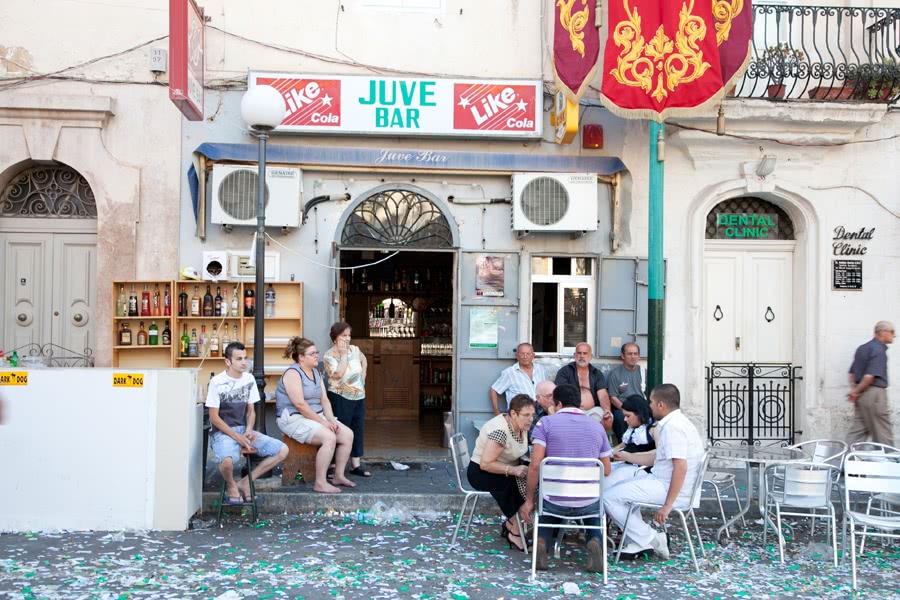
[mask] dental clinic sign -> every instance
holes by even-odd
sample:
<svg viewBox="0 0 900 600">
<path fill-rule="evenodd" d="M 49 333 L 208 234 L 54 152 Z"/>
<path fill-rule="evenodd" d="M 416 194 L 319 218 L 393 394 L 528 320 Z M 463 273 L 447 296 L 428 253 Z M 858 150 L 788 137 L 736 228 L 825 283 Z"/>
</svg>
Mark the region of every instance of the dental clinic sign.
<svg viewBox="0 0 900 600">
<path fill-rule="evenodd" d="M 515 138 L 540 138 L 542 131 L 542 85 L 541 81 L 501 80 L 460 80 L 429 78 L 391 78 L 375 76 L 333 76 L 251 72 L 247 86 L 270 85 L 280 92 L 285 101 L 286 117 L 276 132 L 429 136 L 447 136 Z"/>
</svg>

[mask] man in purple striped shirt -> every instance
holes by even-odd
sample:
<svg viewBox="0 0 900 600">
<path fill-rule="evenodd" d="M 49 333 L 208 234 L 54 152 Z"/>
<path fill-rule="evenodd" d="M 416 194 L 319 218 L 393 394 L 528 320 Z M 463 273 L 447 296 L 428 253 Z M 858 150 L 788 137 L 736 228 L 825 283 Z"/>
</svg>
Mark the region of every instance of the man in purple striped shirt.
<svg viewBox="0 0 900 600">
<path fill-rule="evenodd" d="M 612 453 L 606 431 L 603 426 L 580 409 L 581 397 L 579 389 L 572 385 L 564 384 L 556 387 L 553 392 L 553 398 L 557 409 L 555 414 L 543 417 L 533 429 L 533 447 L 527 481 L 526 499 L 519 512 L 521 519 L 530 522 L 534 506 L 534 499 L 540 476 L 540 465 L 544 458 L 599 458 L 604 466 L 604 476 L 609 475 L 611 469 L 610 460 Z M 599 498 L 592 502 L 581 499 L 572 499 L 544 496 L 544 507 L 559 515 L 571 516 L 598 511 Z M 603 568 L 601 543 L 599 529 L 588 529 L 588 540 L 586 545 L 588 554 L 587 572 L 600 572 Z M 558 530 L 550 528 L 540 528 L 537 546 L 537 569 L 546 570 L 548 565 L 547 550 Z M 584 518 L 585 525 L 601 526 L 600 518 Z M 560 523 L 560 519 L 546 515 L 541 518 L 544 523 Z"/>
</svg>

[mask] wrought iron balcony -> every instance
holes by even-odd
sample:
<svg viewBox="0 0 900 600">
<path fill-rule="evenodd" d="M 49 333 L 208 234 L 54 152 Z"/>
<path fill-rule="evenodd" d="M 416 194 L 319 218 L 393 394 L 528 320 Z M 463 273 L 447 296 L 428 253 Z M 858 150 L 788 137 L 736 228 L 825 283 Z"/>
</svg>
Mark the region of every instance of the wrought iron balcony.
<svg viewBox="0 0 900 600">
<path fill-rule="evenodd" d="M 731 95 L 746 98 L 769 98 L 773 100 L 801 100 L 864 102 L 895 104 L 900 98 L 900 8 L 877 8 L 820 6 L 772 5 L 760 4 L 754 6 L 753 54 L 746 74 L 738 81 Z"/>
</svg>

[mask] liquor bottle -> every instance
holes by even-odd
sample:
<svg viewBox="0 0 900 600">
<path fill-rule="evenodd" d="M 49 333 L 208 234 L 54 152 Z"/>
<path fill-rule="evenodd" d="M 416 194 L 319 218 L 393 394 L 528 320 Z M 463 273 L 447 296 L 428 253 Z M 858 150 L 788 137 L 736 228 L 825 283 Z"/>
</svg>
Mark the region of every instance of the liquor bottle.
<svg viewBox="0 0 900 600">
<path fill-rule="evenodd" d="M 128 346 L 132 345 L 132 332 L 126 322 L 123 322 L 119 334 L 118 341 L 118 345 L 123 346 Z"/>
<path fill-rule="evenodd" d="M 206 357 L 208 349 L 208 339 L 206 331 L 206 327 L 205 324 L 201 326 L 201 330 L 199 338 L 199 344 L 198 348 L 200 357 Z"/>
<path fill-rule="evenodd" d="M 178 316 L 184 317 L 188 316 L 188 297 L 185 286 L 182 286 L 181 291 L 178 298 Z"/>
<path fill-rule="evenodd" d="M 235 287 L 232 292 L 231 308 L 230 312 L 230 316 L 234 318 L 239 316 L 238 315 L 239 304 L 237 287 Z"/>
<path fill-rule="evenodd" d="M 154 346 L 159 345 L 159 335 L 158 328 L 155 321 L 151 321 L 151 323 L 148 332 L 148 339 L 149 345 Z"/>
<path fill-rule="evenodd" d="M 117 303 L 117 315 L 120 317 L 128 317 L 128 303 L 124 289 L 124 285 L 120 285 L 120 290 Z"/>
<path fill-rule="evenodd" d="M 248 287 L 245 291 L 244 300 L 244 317 L 251 317 L 255 316 L 255 297 L 254 290 Z"/>
<path fill-rule="evenodd" d="M 147 338 L 148 336 L 146 331 L 144 328 L 144 322 L 140 320 L 139 329 L 137 336 L 137 345 L 142 346 L 147 345 Z"/>
<path fill-rule="evenodd" d="M 362 270 L 361 276 L 360 279 L 360 290 L 363 291 L 367 291 L 368 289 L 367 274 L 366 270 Z"/>
<path fill-rule="evenodd" d="M 222 300 L 219 311 L 216 316 L 227 316 L 228 314 L 230 304 L 228 298 L 228 292 L 226 287 L 222 294 Z"/>
<path fill-rule="evenodd" d="M 153 295 L 151 301 L 151 316 L 161 316 L 161 299 L 159 287 L 159 284 L 155 284 Z"/>
<path fill-rule="evenodd" d="M 203 297 L 202 302 L 202 315 L 205 317 L 210 317 L 214 316 L 213 309 L 214 311 L 214 301 L 211 292 L 209 283 L 207 284 L 207 288 L 206 292 Z"/>
<path fill-rule="evenodd" d="M 232 341 L 240 341 L 239 339 L 238 326 L 237 324 L 234 324 L 232 330 Z"/>
<path fill-rule="evenodd" d="M 232 340 L 229 338 L 230 328 L 228 322 L 224 322 L 222 332 L 221 346 L 223 351 Z"/>
<path fill-rule="evenodd" d="M 199 294 L 199 286 L 195 285 L 194 288 L 194 293 L 191 299 L 191 316 L 201 316 L 201 302 Z"/>
<path fill-rule="evenodd" d="M 183 326 L 183 333 L 180 339 L 179 354 L 182 357 L 189 357 L 189 346 L 190 338 L 187 332 L 187 326 L 185 323 Z"/>
<path fill-rule="evenodd" d="M 217 324 L 213 324 L 212 334 L 209 341 L 209 357 L 219 357 L 219 344 L 220 342 L 218 334 Z"/>
<path fill-rule="evenodd" d="M 199 347 L 196 328 L 192 328 L 190 337 L 188 343 L 188 357 L 199 357 Z"/>
<path fill-rule="evenodd" d="M 171 302 L 170 285 L 166 283 L 165 290 L 163 300 L 163 316 L 171 316 Z"/>
<path fill-rule="evenodd" d="M 393 281 L 393 286 L 392 288 L 395 292 L 400 290 L 401 283 L 399 270 L 395 268 L 394 272 Z"/>
<path fill-rule="evenodd" d="M 420 286 L 420 279 L 418 270 L 415 270 L 413 276 L 413 288 L 417 291 L 421 289 Z"/>
<path fill-rule="evenodd" d="M 217 286 L 216 294 L 213 301 L 213 316 L 221 316 L 221 313 L 223 298 L 221 294 L 221 287 Z"/>
<path fill-rule="evenodd" d="M 147 285 L 145 282 L 141 296 L 140 312 L 140 316 L 150 316 L 150 293 Z"/>
<path fill-rule="evenodd" d="M 265 292 L 265 311 L 264 316 L 267 318 L 274 318 L 275 314 L 275 309 L 276 293 L 271 283 L 269 283 L 267 288 Z"/>
<path fill-rule="evenodd" d="M 390 301 L 388 305 L 388 318 L 393 319 L 395 318 L 395 306 L 393 301 Z"/>
<path fill-rule="evenodd" d="M 167 346 L 171 345 L 171 332 L 168 321 L 166 321 L 164 328 L 161 335 L 161 341 L 162 345 Z"/>
<path fill-rule="evenodd" d="M 401 272 L 401 290 L 406 291 L 409 289 L 408 285 L 408 281 L 406 269 L 402 269 Z"/>
<path fill-rule="evenodd" d="M 139 316 L 137 295 L 134 284 L 132 284 L 132 290 L 131 290 L 128 302 L 128 316 L 132 317 Z"/>
</svg>

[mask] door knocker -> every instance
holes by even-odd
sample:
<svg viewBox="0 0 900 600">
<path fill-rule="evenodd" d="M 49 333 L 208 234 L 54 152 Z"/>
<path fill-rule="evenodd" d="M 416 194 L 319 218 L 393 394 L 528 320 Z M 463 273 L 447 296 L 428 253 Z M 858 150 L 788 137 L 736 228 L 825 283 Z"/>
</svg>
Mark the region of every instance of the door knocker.
<svg viewBox="0 0 900 600">
<path fill-rule="evenodd" d="M 714 311 L 714 312 L 713 316 L 716 322 L 721 321 L 724 316 L 723 312 L 720 306 L 721 305 L 717 305 Z"/>
<path fill-rule="evenodd" d="M 775 315 L 771 307 L 769 305 L 765 314 L 765 318 L 767 322 L 771 323 L 775 319 Z"/>
</svg>

